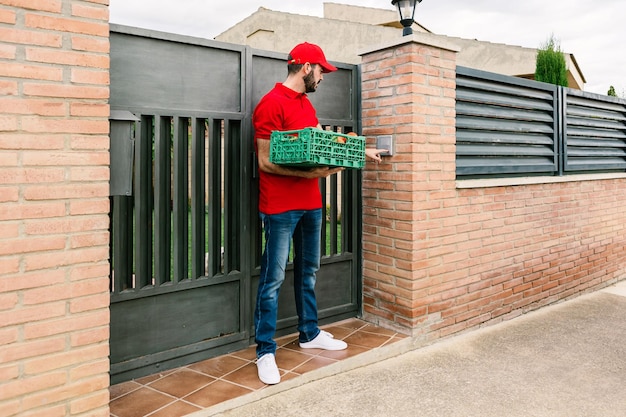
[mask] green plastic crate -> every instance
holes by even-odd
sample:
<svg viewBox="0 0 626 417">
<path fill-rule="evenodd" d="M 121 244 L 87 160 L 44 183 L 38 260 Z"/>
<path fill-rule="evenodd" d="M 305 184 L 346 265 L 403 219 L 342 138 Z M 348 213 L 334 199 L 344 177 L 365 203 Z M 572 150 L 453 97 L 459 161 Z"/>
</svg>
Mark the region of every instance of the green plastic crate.
<svg viewBox="0 0 626 417">
<path fill-rule="evenodd" d="M 299 167 L 330 166 L 361 169 L 365 164 L 365 136 L 351 136 L 339 133 L 313 128 L 306 128 L 301 130 L 285 131 L 272 131 L 270 139 L 270 162 L 280 165 Z M 338 137 L 345 138 L 345 143 L 337 142 Z"/>
</svg>

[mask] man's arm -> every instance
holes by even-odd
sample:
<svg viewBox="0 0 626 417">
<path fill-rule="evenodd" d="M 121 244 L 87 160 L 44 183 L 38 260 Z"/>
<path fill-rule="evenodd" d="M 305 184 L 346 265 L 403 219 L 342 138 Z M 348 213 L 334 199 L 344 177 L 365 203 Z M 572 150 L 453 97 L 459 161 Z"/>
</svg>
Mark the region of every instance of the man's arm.
<svg viewBox="0 0 626 417">
<path fill-rule="evenodd" d="M 293 176 L 307 178 L 318 178 L 327 177 L 345 169 L 340 167 L 337 168 L 317 167 L 305 170 L 297 169 L 292 168 L 271 163 L 269 159 L 270 149 L 270 139 L 265 139 L 257 138 L 257 156 L 259 169 L 265 172 L 278 175 Z"/>
</svg>

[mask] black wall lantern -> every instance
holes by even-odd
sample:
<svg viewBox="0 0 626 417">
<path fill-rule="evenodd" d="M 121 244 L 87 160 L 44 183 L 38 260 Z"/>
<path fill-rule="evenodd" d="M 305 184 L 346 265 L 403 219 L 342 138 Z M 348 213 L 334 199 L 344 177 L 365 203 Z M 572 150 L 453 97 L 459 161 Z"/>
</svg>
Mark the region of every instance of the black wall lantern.
<svg viewBox="0 0 626 417">
<path fill-rule="evenodd" d="M 392 5 L 397 6 L 399 12 L 400 18 L 400 22 L 403 27 L 403 36 L 411 35 L 413 32 L 411 27 L 414 21 L 414 17 L 415 13 L 416 5 L 423 0 L 392 0 Z"/>
</svg>

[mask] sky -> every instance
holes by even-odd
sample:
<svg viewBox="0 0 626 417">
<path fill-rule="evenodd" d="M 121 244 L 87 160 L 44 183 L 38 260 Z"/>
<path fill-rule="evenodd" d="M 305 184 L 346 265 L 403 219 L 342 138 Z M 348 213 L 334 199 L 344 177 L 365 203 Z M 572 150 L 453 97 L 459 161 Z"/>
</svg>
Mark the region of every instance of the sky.
<svg viewBox="0 0 626 417">
<path fill-rule="evenodd" d="M 573 54 L 586 80 L 585 91 L 607 95 L 608 87 L 613 86 L 620 97 L 626 98 L 626 47 L 620 42 L 626 42 L 626 0 L 520 0 L 511 2 L 507 0 L 423 0 L 418 6 L 415 17 L 417 22 L 436 34 L 535 48 L 540 48 L 553 35 L 560 45 L 561 51 Z M 283 12 L 322 17 L 324 1 L 393 10 L 390 0 L 169 0 L 110 0 L 110 22 L 114 23 L 211 39 L 238 23 L 262 7 Z"/>
</svg>

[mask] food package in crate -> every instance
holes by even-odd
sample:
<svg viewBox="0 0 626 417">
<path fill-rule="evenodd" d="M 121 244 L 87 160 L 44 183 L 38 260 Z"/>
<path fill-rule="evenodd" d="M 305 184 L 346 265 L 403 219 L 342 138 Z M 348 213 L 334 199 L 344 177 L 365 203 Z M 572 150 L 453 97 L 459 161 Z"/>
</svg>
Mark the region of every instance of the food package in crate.
<svg viewBox="0 0 626 417">
<path fill-rule="evenodd" d="M 295 167 L 312 167 L 321 166 L 340 167 L 361 169 L 365 164 L 365 137 L 340 133 L 313 128 L 306 128 L 301 130 L 283 131 L 272 131 L 270 138 L 270 162 L 280 165 Z"/>
</svg>

